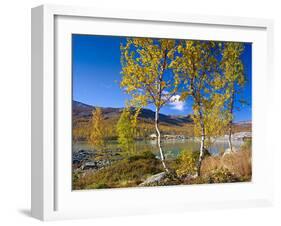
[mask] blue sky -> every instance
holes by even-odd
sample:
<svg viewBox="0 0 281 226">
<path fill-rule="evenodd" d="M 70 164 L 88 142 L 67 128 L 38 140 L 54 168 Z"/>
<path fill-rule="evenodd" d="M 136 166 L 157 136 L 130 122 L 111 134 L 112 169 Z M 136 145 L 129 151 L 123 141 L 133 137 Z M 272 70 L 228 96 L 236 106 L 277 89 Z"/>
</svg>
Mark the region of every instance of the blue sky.
<svg viewBox="0 0 281 226">
<path fill-rule="evenodd" d="M 72 43 L 73 95 L 73 99 L 91 105 L 102 107 L 124 107 L 125 101 L 131 97 L 124 92 L 121 90 L 119 84 L 121 80 L 120 48 L 120 44 L 125 42 L 125 37 L 105 36 L 83 35 L 74 34 L 72 37 Z M 238 97 L 244 99 L 248 102 L 249 106 L 243 106 L 237 101 L 235 102 L 235 106 L 240 109 L 235 109 L 234 116 L 234 121 L 242 121 L 251 120 L 252 84 L 252 64 L 251 60 L 252 48 L 252 44 L 245 44 L 245 49 L 242 58 L 244 63 L 247 82 L 244 88 Z M 191 100 L 187 100 L 186 102 L 176 102 L 166 106 L 161 109 L 161 113 L 177 115 L 184 115 L 192 113 Z M 154 110 L 152 106 L 147 106 L 153 110 Z"/>
</svg>

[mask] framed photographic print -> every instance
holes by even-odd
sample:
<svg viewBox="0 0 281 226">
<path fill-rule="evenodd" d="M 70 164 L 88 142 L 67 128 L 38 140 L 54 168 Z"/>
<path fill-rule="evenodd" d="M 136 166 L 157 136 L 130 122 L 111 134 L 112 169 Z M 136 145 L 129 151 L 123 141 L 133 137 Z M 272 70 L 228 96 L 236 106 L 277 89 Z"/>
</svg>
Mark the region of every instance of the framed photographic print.
<svg viewBox="0 0 281 226">
<path fill-rule="evenodd" d="M 272 178 L 268 176 L 272 168 L 272 150 L 268 149 L 266 125 L 268 104 L 265 99 L 271 86 L 270 82 L 272 63 L 272 21 L 259 19 L 131 12 L 127 12 L 59 6 L 45 5 L 32 9 L 32 216 L 44 220 L 182 211 L 200 209 L 254 206 L 268 205 L 272 203 Z"/>
</svg>

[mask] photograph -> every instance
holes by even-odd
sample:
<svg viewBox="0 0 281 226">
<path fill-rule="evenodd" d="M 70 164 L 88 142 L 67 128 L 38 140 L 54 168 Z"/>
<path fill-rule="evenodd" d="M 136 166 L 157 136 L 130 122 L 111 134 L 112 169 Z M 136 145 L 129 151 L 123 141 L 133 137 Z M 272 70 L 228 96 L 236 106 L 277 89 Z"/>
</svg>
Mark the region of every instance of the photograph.
<svg viewBox="0 0 281 226">
<path fill-rule="evenodd" d="M 72 190 L 79 190 L 182 185 L 188 186 L 200 184 L 239 183 L 251 182 L 252 178 L 252 43 L 212 40 L 177 39 L 158 37 L 136 37 L 72 34 L 72 151 Z"/>
</svg>

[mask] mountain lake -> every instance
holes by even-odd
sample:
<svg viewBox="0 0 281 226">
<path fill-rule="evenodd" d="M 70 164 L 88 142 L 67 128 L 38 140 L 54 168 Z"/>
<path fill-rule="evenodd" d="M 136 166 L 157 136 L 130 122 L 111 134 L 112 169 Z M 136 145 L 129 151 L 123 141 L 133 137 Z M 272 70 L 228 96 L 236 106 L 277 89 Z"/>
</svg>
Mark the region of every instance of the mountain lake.
<svg viewBox="0 0 281 226">
<path fill-rule="evenodd" d="M 179 156 L 182 151 L 192 150 L 190 151 L 198 151 L 200 148 L 200 143 L 199 139 L 181 139 L 177 140 L 162 140 L 162 148 L 164 152 L 167 159 L 173 159 Z M 159 157 L 159 150 L 156 143 L 156 140 L 143 140 L 135 142 L 135 150 L 144 151 L 150 151 Z M 228 148 L 228 143 L 226 139 L 219 139 L 212 144 L 209 150 L 212 155 L 217 155 L 222 152 Z M 73 145 L 73 152 L 76 152 L 80 150 L 86 150 L 90 151 L 95 149 L 86 142 L 74 142 Z M 119 149 L 119 145 L 117 140 L 112 140 L 107 143 L 106 149 L 114 151 Z M 243 140 L 233 140 L 233 147 L 238 148 L 243 144 Z"/>
</svg>

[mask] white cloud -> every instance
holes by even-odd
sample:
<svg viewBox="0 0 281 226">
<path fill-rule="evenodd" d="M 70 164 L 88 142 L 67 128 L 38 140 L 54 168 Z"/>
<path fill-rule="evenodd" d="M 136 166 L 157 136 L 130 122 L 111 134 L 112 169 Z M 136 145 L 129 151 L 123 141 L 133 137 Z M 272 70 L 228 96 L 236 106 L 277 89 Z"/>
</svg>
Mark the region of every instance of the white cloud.
<svg viewBox="0 0 281 226">
<path fill-rule="evenodd" d="M 171 108 L 176 110 L 183 111 L 184 109 L 185 103 L 184 101 L 180 101 L 180 95 L 174 95 L 171 99 L 170 103 L 168 104 L 172 107 Z"/>
</svg>

